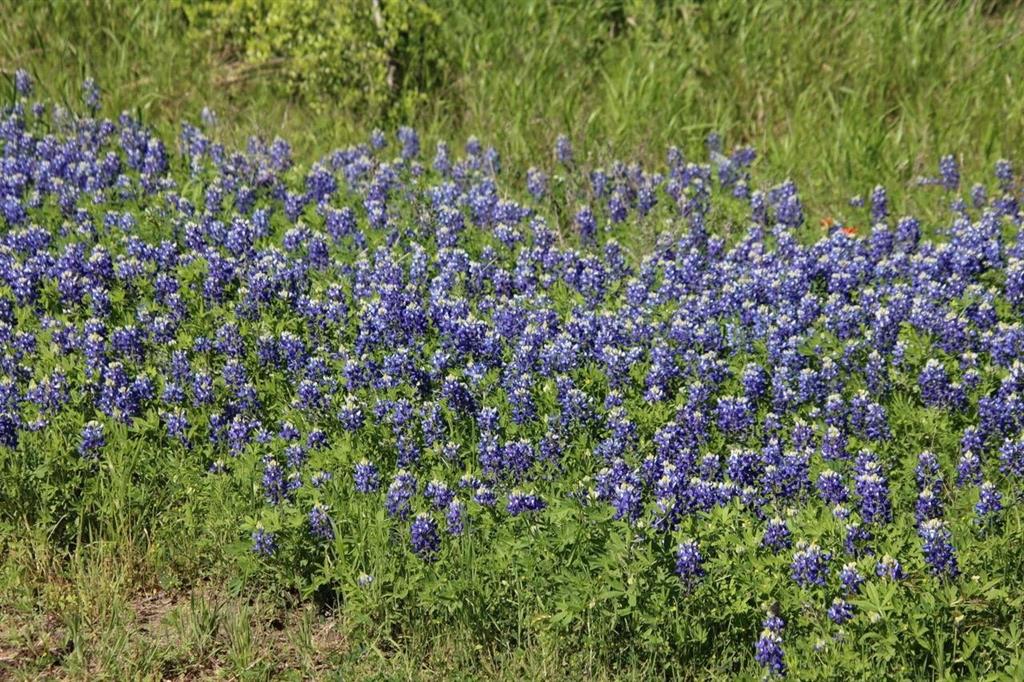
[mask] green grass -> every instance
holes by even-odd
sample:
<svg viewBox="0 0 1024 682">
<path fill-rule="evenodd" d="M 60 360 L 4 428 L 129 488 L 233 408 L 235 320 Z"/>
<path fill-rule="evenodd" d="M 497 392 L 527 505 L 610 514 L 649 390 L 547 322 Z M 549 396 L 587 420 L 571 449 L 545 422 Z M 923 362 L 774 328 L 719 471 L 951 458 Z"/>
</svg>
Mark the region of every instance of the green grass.
<svg viewBox="0 0 1024 682">
<path fill-rule="evenodd" d="M 213 677 L 231 679 L 460 679 L 501 680 L 542 679 L 648 679 L 657 674 L 648 662 L 625 657 L 626 663 L 612 671 L 598 658 L 595 641 L 568 648 L 549 642 L 520 645 L 482 647 L 471 632 L 427 630 L 405 634 L 398 640 L 379 632 L 370 637 L 327 605 L 299 604 L 286 594 L 265 590 L 232 591 L 216 580 L 198 580 L 187 588 L 162 588 L 150 560 L 135 563 L 124 553 L 93 545 L 59 567 L 54 563 L 38 574 L 40 556 L 13 556 L 6 564 L 8 572 L 19 566 L 20 575 L 0 578 L 0 679 L 192 679 Z"/>
<path fill-rule="evenodd" d="M 443 13 L 452 56 L 438 88 L 420 109 L 400 117 L 435 138 L 460 141 L 473 134 L 493 143 L 518 170 L 549 155 L 555 135 L 569 132 L 581 156 L 598 165 L 614 158 L 660 161 L 668 145 L 675 144 L 697 157 L 705 134 L 716 129 L 731 143 L 756 144 L 768 176 L 795 178 L 816 213 L 834 211 L 852 191 L 867 192 L 878 182 L 888 186 L 900 208 L 903 188 L 921 173 L 931 172 L 940 154 L 957 153 L 967 174 L 989 171 L 994 160 L 1014 155 L 1024 144 L 1024 99 L 1016 96 L 1024 70 L 1024 13 L 1019 2 L 815 1 L 644 3 L 630 1 L 473 3 L 433 2 Z M 334 109 L 330 101 L 295 100 L 281 95 L 281 65 L 245 65 L 213 35 L 200 39 L 176 4 L 94 0 L 72 3 L 27 0 L 0 6 L 0 70 L 28 67 L 38 78 L 42 95 L 77 102 L 81 77 L 91 73 L 104 87 L 105 111 L 136 110 L 157 127 L 173 129 L 208 105 L 219 113 L 228 134 L 239 140 L 252 133 L 289 138 L 303 158 L 312 159 L 334 147 L 362 139 L 380 122 L 362 112 Z"/>
</svg>

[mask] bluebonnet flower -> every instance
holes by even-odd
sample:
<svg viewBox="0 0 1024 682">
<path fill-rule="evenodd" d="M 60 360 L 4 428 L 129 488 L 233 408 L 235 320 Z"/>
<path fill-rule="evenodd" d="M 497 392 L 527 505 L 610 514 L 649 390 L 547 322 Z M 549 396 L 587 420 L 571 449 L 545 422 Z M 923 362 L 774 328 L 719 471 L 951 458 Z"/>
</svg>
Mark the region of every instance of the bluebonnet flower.
<svg viewBox="0 0 1024 682">
<path fill-rule="evenodd" d="M 419 138 L 415 130 L 406 126 L 398 128 L 397 137 L 402 146 L 401 153 L 402 157 L 408 161 L 419 155 L 420 145 Z"/>
<path fill-rule="evenodd" d="M 416 478 L 410 473 L 404 470 L 399 470 L 395 475 L 386 493 L 385 507 L 389 516 L 396 518 L 406 518 L 411 512 L 411 500 L 416 491 L 417 485 Z"/>
<path fill-rule="evenodd" d="M 607 202 L 608 215 L 611 223 L 616 224 L 622 223 L 626 218 L 628 213 L 628 209 L 621 192 L 617 191 L 613 191 Z"/>
<path fill-rule="evenodd" d="M 500 157 L 497 149 L 492 146 L 485 148 L 482 167 L 490 174 L 495 175 L 501 171 Z"/>
<path fill-rule="evenodd" d="M 860 499 L 860 508 L 861 516 L 865 522 L 884 524 L 892 520 L 892 509 L 889 497 L 888 484 L 877 462 L 870 458 L 861 458 L 858 462 L 859 473 L 855 478 L 855 490 Z"/>
<path fill-rule="evenodd" d="M 840 429 L 845 427 L 848 416 L 846 406 L 841 396 L 834 393 L 826 397 L 824 421 L 829 425 L 831 433 L 837 434 L 837 438 L 842 436 Z M 829 455 L 829 458 L 836 458 Z"/>
<path fill-rule="evenodd" d="M 889 439 L 891 435 L 888 423 L 888 418 L 884 407 L 868 398 L 866 392 L 861 392 L 851 400 L 849 416 L 851 425 L 857 434 L 866 440 L 880 441 Z"/>
<path fill-rule="evenodd" d="M 567 135 L 563 134 L 559 134 L 556 139 L 555 146 L 555 157 L 558 162 L 568 167 L 573 162 L 573 152 L 571 143 Z"/>
<path fill-rule="evenodd" d="M 334 533 L 332 523 L 326 506 L 316 502 L 312 508 L 308 516 L 310 534 L 315 538 L 322 541 L 329 541 L 334 539 Z"/>
<path fill-rule="evenodd" d="M 876 564 L 875 572 L 877 576 L 896 581 L 903 580 L 906 576 L 900 562 L 895 558 L 886 554 Z"/>
<path fill-rule="evenodd" d="M 981 483 L 982 475 L 981 462 L 977 455 L 970 451 L 966 451 L 961 457 L 957 466 L 957 486 L 962 487 L 968 485 Z"/>
<path fill-rule="evenodd" d="M 820 446 L 823 458 L 827 460 L 837 460 L 846 459 L 848 455 L 847 450 L 847 437 L 835 426 L 829 426 L 822 438 Z"/>
<path fill-rule="evenodd" d="M 93 113 L 98 111 L 100 104 L 100 90 L 98 84 L 91 78 L 87 78 L 83 81 L 82 88 L 83 101 L 88 110 Z"/>
<path fill-rule="evenodd" d="M 918 496 L 915 506 L 915 520 L 919 525 L 928 520 L 941 518 L 943 515 L 943 510 L 941 498 L 936 495 L 932 488 L 926 488 Z"/>
<path fill-rule="evenodd" d="M 953 577 L 959 574 L 959 570 L 954 549 L 951 542 L 951 534 L 943 519 L 931 519 L 920 524 L 918 532 L 923 542 L 923 552 L 930 571 L 936 575 L 946 575 Z"/>
<path fill-rule="evenodd" d="M 942 487 L 943 480 L 939 463 L 937 457 L 931 451 L 924 451 L 918 457 L 918 462 L 915 468 L 915 478 L 918 488 L 921 490 L 928 488 L 937 493 Z"/>
<path fill-rule="evenodd" d="M 326 433 L 319 429 L 314 429 L 308 434 L 306 442 L 306 448 L 310 450 L 321 450 L 327 447 L 328 443 Z"/>
<path fill-rule="evenodd" d="M 895 237 L 896 241 L 904 251 L 911 252 L 917 249 L 920 238 L 920 223 L 916 218 L 910 217 L 903 217 L 897 223 Z"/>
<path fill-rule="evenodd" d="M 448 462 L 454 464 L 460 464 L 461 462 L 460 450 L 458 444 L 453 442 L 447 442 L 442 449 L 442 457 Z"/>
<path fill-rule="evenodd" d="M 758 189 L 751 193 L 749 198 L 750 210 L 750 215 L 751 221 L 759 225 L 764 225 L 767 221 L 767 199 L 765 194 Z"/>
<path fill-rule="evenodd" d="M 455 497 L 455 493 L 442 481 L 435 479 L 427 483 L 423 493 L 424 497 L 431 501 L 434 505 L 436 509 L 445 509 Z"/>
<path fill-rule="evenodd" d="M 264 460 L 264 468 L 262 478 L 262 485 L 267 502 L 274 505 L 280 504 L 286 499 L 287 493 L 287 485 L 284 472 L 280 465 L 274 459 L 268 458 Z"/>
<path fill-rule="evenodd" d="M 885 188 L 879 185 L 874 188 L 871 195 L 871 217 L 872 223 L 880 223 L 885 221 L 889 214 L 888 197 Z"/>
<path fill-rule="evenodd" d="M 691 588 L 704 574 L 703 559 L 696 541 L 688 540 L 679 544 L 676 553 L 676 573 L 687 587 Z"/>
<path fill-rule="evenodd" d="M 582 240 L 586 243 L 590 243 L 594 241 L 597 229 L 597 224 L 594 215 L 589 207 L 583 207 L 576 213 L 575 220 L 576 226 Z"/>
<path fill-rule="evenodd" d="M 819 495 L 824 503 L 833 506 L 844 503 L 848 500 L 849 492 L 844 483 L 841 475 L 830 469 L 822 472 L 817 479 L 816 485 Z"/>
<path fill-rule="evenodd" d="M 541 201 L 544 197 L 547 191 L 548 178 L 546 174 L 538 169 L 531 167 L 527 172 L 527 189 L 531 196 L 537 201 Z"/>
<path fill-rule="evenodd" d="M 532 493 L 524 493 L 520 491 L 513 491 L 508 495 L 507 510 L 510 515 L 516 516 L 526 512 L 534 512 L 543 510 L 547 506 L 543 499 Z"/>
<path fill-rule="evenodd" d="M 22 97 L 27 97 L 31 95 L 33 87 L 33 81 L 31 76 L 25 69 L 16 69 L 14 76 L 15 89 L 18 95 Z"/>
<path fill-rule="evenodd" d="M 449 534 L 453 536 L 461 535 L 465 529 L 465 506 L 459 499 L 455 498 L 450 501 L 447 507 L 445 515 L 446 521 L 446 529 Z"/>
<path fill-rule="evenodd" d="M 478 504 L 485 507 L 493 507 L 497 501 L 496 495 L 491 487 L 484 485 L 479 485 L 474 492 L 473 500 Z"/>
<path fill-rule="evenodd" d="M 1024 478 L 1024 440 L 1006 440 L 999 451 L 1000 470 L 1006 474 L 1018 478 Z"/>
<path fill-rule="evenodd" d="M 100 422 L 94 421 L 89 421 L 83 428 L 80 443 L 78 449 L 80 456 L 87 459 L 94 459 L 98 457 L 100 452 L 106 445 L 103 426 Z"/>
<path fill-rule="evenodd" d="M 307 451 L 301 444 L 293 444 L 285 448 L 284 453 L 288 467 L 292 469 L 301 469 L 307 458 Z"/>
<path fill-rule="evenodd" d="M 948 190 L 953 191 L 959 188 L 960 182 L 960 176 L 959 167 L 955 157 L 950 154 L 942 157 L 939 162 L 940 180 L 943 187 Z"/>
<path fill-rule="evenodd" d="M 436 146 L 435 156 L 431 166 L 442 175 L 447 175 L 451 170 L 451 165 L 450 154 L 448 146 L 445 142 L 439 141 Z"/>
<path fill-rule="evenodd" d="M 735 435 L 743 433 L 752 427 L 756 418 L 751 405 L 745 397 L 734 398 L 730 397 L 719 398 L 716 408 L 716 422 L 719 429 L 726 433 Z"/>
<path fill-rule="evenodd" d="M 791 576 L 796 583 L 802 587 L 809 587 L 813 585 L 824 586 L 827 573 L 827 566 L 831 557 L 830 553 L 823 552 L 817 544 L 802 541 L 797 544 L 797 551 L 794 555 L 791 565 Z"/>
<path fill-rule="evenodd" d="M 317 489 L 323 488 L 327 483 L 333 479 L 331 472 L 325 471 L 318 471 L 311 478 L 311 485 Z"/>
<path fill-rule="evenodd" d="M 785 676 L 787 669 L 784 658 L 784 653 L 782 647 L 782 631 L 784 627 L 784 622 L 778 615 L 770 614 L 765 621 L 763 629 L 755 645 L 755 660 L 771 674 Z"/>
<path fill-rule="evenodd" d="M 769 378 L 767 372 L 759 365 L 755 363 L 748 363 L 744 369 L 742 376 L 742 382 L 744 394 L 749 401 L 754 402 L 761 398 L 765 393 L 769 386 Z"/>
<path fill-rule="evenodd" d="M 867 545 L 873 538 L 873 534 L 868 529 L 857 523 L 847 523 L 845 528 L 844 545 L 844 552 L 850 556 L 857 557 L 863 554 L 871 554 L 873 553 Z"/>
<path fill-rule="evenodd" d="M 980 209 L 984 207 L 988 199 L 988 194 L 985 186 L 980 183 L 975 183 L 971 188 L 971 194 L 972 204 L 975 209 Z"/>
<path fill-rule="evenodd" d="M 785 521 L 779 517 L 775 517 L 767 522 L 762 538 L 761 544 L 775 553 L 791 546 L 791 534 Z"/>
<path fill-rule="evenodd" d="M 841 625 L 851 619 L 854 615 L 854 607 L 842 598 L 835 598 L 828 610 L 828 617 L 834 622 Z"/>
<path fill-rule="evenodd" d="M 300 472 L 296 471 L 291 471 L 288 475 L 285 482 L 285 493 L 289 499 L 293 499 L 294 495 L 303 485 Z"/>
<path fill-rule="evenodd" d="M 950 380 L 946 370 L 941 363 L 934 359 L 929 359 L 918 378 L 922 399 L 925 405 L 933 407 L 939 406 L 946 407 L 961 407 L 964 398 L 956 392 L 955 387 Z"/>
<path fill-rule="evenodd" d="M 360 406 L 350 399 L 338 412 L 338 419 L 345 430 L 352 432 L 359 430 L 364 425 L 364 416 Z"/>
<path fill-rule="evenodd" d="M 726 470 L 729 477 L 733 483 L 742 486 L 751 486 L 755 484 L 758 474 L 759 467 L 757 453 L 750 451 L 734 451 L 728 456 Z"/>
<path fill-rule="evenodd" d="M 273 556 L 277 549 L 275 534 L 267 531 L 262 525 L 257 525 L 251 537 L 253 545 L 252 551 L 262 556 L 267 557 Z"/>
<path fill-rule="evenodd" d="M 380 478 L 379 473 L 375 465 L 368 460 L 364 459 L 355 464 L 353 470 L 353 478 L 356 490 L 361 493 L 367 494 L 375 492 L 380 488 Z"/>
<path fill-rule="evenodd" d="M 616 520 L 623 519 L 630 521 L 635 521 L 641 514 L 643 507 L 641 493 L 638 487 L 632 483 L 627 481 L 623 481 L 615 486 L 612 499 L 612 504 L 615 510 L 614 517 Z"/>
<path fill-rule="evenodd" d="M 763 628 L 774 632 L 781 633 L 785 626 L 785 620 L 776 612 L 774 607 L 768 610 L 768 612 L 762 624 Z"/>
<path fill-rule="evenodd" d="M 860 573 L 855 564 L 851 563 L 846 563 L 839 572 L 839 578 L 847 595 L 853 595 L 859 593 L 860 588 L 864 581 L 864 577 Z"/>
<path fill-rule="evenodd" d="M 167 428 L 167 435 L 175 439 L 183 445 L 188 445 L 188 419 L 185 415 L 184 411 L 179 408 L 170 412 L 162 413 L 161 415 Z"/>
<path fill-rule="evenodd" d="M 421 513 L 416 516 L 411 525 L 410 532 L 411 545 L 414 553 L 422 559 L 429 562 L 436 561 L 440 547 L 440 538 L 436 521 L 429 514 Z"/>
<path fill-rule="evenodd" d="M 1004 191 L 1008 191 L 1014 182 L 1014 173 L 1012 163 L 1005 159 L 1000 159 L 995 162 L 994 171 L 995 176 L 1000 182 L 1000 188 Z"/>
<path fill-rule="evenodd" d="M 722 151 L 722 139 L 721 134 L 715 131 L 710 131 L 705 138 L 705 146 L 709 154 L 709 155 L 720 154 Z"/>
<path fill-rule="evenodd" d="M 208 107 L 204 106 L 200 113 L 200 117 L 203 124 L 208 127 L 216 127 L 217 123 L 217 117 L 216 112 Z"/>
<path fill-rule="evenodd" d="M 979 520 L 983 522 L 998 520 L 999 514 L 1003 509 L 1002 500 L 1002 495 L 993 483 L 986 481 L 981 484 L 980 489 L 979 501 L 975 506 L 975 511 Z"/>
</svg>

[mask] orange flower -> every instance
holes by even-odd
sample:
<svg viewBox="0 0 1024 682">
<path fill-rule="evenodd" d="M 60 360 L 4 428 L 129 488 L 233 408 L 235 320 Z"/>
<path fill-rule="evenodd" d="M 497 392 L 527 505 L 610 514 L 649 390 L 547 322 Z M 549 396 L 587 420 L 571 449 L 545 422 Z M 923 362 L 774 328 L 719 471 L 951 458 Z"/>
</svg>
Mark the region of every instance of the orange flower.
<svg viewBox="0 0 1024 682">
<path fill-rule="evenodd" d="M 855 226 L 843 226 L 842 231 L 848 236 L 856 236 L 857 230 Z"/>
<path fill-rule="evenodd" d="M 823 230 L 827 230 L 835 225 L 836 221 L 830 216 L 826 216 L 820 220 L 821 227 Z"/>
</svg>

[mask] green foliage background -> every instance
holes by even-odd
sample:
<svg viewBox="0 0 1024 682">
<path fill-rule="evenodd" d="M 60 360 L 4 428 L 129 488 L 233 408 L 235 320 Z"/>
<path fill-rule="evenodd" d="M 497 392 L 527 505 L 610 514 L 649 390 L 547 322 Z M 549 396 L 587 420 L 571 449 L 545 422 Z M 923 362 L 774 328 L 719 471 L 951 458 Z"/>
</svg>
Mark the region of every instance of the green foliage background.
<svg viewBox="0 0 1024 682">
<path fill-rule="evenodd" d="M 372 128 L 412 124 L 433 139 L 463 140 L 471 134 L 494 143 L 515 168 L 548 158 L 555 135 L 568 132 L 582 157 L 598 163 L 614 157 L 660 159 L 669 143 L 694 151 L 711 129 L 721 132 L 729 143 L 754 143 L 772 177 L 792 176 L 817 211 L 830 211 L 850 195 L 883 183 L 902 201 L 902 189 L 942 153 L 960 154 L 966 173 L 988 168 L 996 158 L 1011 157 L 1024 143 L 1024 13 L 1018 0 L 923 2 L 913 0 L 805 1 L 533 0 L 470 3 L 464 0 L 176 0 L 163 2 L 27 0 L 0 4 L 0 71 L 27 66 L 42 84 L 42 95 L 77 102 L 82 75 L 91 74 L 105 87 L 106 111 L 139 110 L 148 122 L 175 130 L 182 117 L 196 119 L 205 105 L 219 112 L 225 133 L 241 140 L 254 133 L 287 137 L 308 160 L 333 146 L 364 138 Z"/>
<path fill-rule="evenodd" d="M 258 67 L 273 67 L 281 76 L 275 84 L 285 94 L 297 96 L 316 110 L 326 112 L 333 107 L 359 112 L 373 120 L 400 112 L 409 115 L 443 82 L 449 56 L 441 36 L 442 16 L 422 0 L 361 0 L 325 2 L 312 0 L 180 0 L 191 31 L 224 51 L 224 56 Z"/>
</svg>

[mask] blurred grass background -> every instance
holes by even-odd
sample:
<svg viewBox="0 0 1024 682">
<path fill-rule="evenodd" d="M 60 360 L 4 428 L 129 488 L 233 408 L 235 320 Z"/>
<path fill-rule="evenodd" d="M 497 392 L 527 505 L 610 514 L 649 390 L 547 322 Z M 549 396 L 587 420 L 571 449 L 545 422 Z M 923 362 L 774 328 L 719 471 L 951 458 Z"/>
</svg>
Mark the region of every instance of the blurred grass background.
<svg viewBox="0 0 1024 682">
<path fill-rule="evenodd" d="M 596 165 L 614 158 L 660 162 L 669 144 L 701 158 L 703 137 L 712 130 L 723 133 L 727 145 L 753 143 L 760 151 L 759 174 L 796 179 L 812 211 L 825 211 L 881 182 L 891 190 L 898 211 L 901 192 L 917 175 L 932 172 L 941 153 L 957 153 L 967 174 L 988 172 L 996 158 L 1015 156 L 1024 146 L 1024 10 L 1019 0 L 980 0 L 965 2 L 799 0 L 674 2 L 670 0 L 518 0 L 514 2 L 470 2 L 463 0 L 172 0 L 168 2 L 11 0 L 0 3 L 0 68 L 6 75 L 23 66 L 35 75 L 40 95 L 78 105 L 82 77 L 94 76 L 103 88 L 105 114 L 134 110 L 151 124 L 173 135 L 183 118 L 197 120 L 204 105 L 218 112 L 222 136 L 239 142 L 251 134 L 287 137 L 301 158 L 313 159 L 338 146 L 364 139 L 374 127 L 416 126 L 431 142 L 444 138 L 458 144 L 471 134 L 496 145 L 512 170 L 549 163 L 555 135 L 568 132 L 581 159 Z"/>
</svg>

